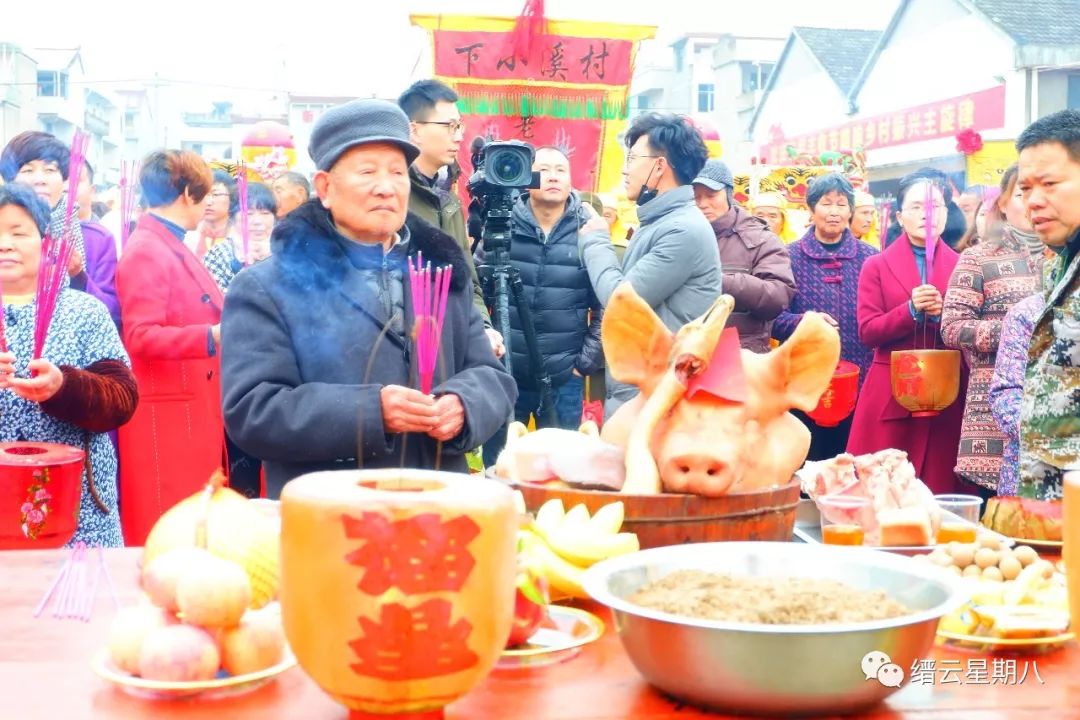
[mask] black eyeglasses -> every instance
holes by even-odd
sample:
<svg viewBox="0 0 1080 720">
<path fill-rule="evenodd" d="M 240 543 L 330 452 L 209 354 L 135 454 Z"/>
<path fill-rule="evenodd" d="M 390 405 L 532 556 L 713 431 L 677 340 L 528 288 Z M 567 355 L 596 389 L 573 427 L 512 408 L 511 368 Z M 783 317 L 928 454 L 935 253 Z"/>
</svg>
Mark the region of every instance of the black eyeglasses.
<svg viewBox="0 0 1080 720">
<path fill-rule="evenodd" d="M 464 125 L 461 121 L 455 120 L 449 121 L 414 121 L 418 124 L 431 124 L 440 125 L 446 127 L 451 134 L 454 134 L 464 129 Z"/>
</svg>

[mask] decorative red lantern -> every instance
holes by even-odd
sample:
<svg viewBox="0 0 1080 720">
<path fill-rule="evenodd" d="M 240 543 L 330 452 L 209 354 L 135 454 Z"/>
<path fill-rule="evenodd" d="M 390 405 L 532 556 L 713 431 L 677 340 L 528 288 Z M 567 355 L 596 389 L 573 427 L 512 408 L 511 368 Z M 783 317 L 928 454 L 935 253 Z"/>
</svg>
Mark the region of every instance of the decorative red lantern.
<svg viewBox="0 0 1080 720">
<path fill-rule="evenodd" d="M 983 141 L 981 135 L 973 129 L 970 128 L 960 131 L 956 136 L 956 149 L 966 155 L 970 155 L 975 153 L 982 149 L 983 145 Z"/>
<path fill-rule="evenodd" d="M 722 148 L 721 137 L 719 132 L 710 116 L 706 113 L 698 113 L 689 118 L 690 124 L 699 131 L 706 145 L 709 158 L 720 158 L 722 155 Z"/>
<path fill-rule="evenodd" d="M 821 397 L 816 408 L 807 415 L 818 425 L 824 427 L 836 427 L 852 413 L 855 407 L 858 393 L 859 367 L 852 362 L 840 360 L 828 387 Z"/>
</svg>

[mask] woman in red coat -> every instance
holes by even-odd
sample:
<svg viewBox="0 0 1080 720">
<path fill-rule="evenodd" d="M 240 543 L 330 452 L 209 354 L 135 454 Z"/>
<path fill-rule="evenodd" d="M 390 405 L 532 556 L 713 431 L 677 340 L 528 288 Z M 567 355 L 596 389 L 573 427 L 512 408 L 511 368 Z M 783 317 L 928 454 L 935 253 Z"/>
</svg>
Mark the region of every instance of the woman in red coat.
<svg viewBox="0 0 1080 720">
<path fill-rule="evenodd" d="M 199 156 L 189 151 L 164 150 L 152 153 L 143 161 L 140 179 L 142 194 L 149 209 L 133 231 L 116 270 L 116 286 L 121 307 L 123 335 L 140 391 L 140 404 L 132 420 L 120 429 L 121 465 L 120 490 L 121 518 L 126 545 L 141 545 L 162 513 L 203 486 L 214 470 L 222 466 L 224 437 L 219 378 L 219 325 L 224 296 L 202 263 L 184 244 L 185 234 L 196 227 L 202 217 L 212 183 L 211 170 Z"/>
<path fill-rule="evenodd" d="M 924 176 L 910 175 L 901 180 L 898 191 L 899 222 L 905 232 L 883 252 L 866 260 L 859 279 L 857 316 L 861 343 L 874 350 L 874 359 L 859 397 L 847 448 L 851 454 L 865 454 L 889 448 L 905 450 L 918 475 L 935 493 L 959 492 L 954 472 L 966 391 L 966 373 L 963 369 L 958 400 L 936 416 L 916 418 L 896 402 L 891 391 L 891 355 L 892 351 L 935 346 L 944 349 L 939 333 L 944 294 L 959 255 L 939 239 L 946 222 L 946 207 L 940 188 Z M 929 274 L 926 259 L 925 212 L 933 212 L 934 252 Z M 931 185 L 933 201 L 926 209 L 927 182 Z"/>
</svg>

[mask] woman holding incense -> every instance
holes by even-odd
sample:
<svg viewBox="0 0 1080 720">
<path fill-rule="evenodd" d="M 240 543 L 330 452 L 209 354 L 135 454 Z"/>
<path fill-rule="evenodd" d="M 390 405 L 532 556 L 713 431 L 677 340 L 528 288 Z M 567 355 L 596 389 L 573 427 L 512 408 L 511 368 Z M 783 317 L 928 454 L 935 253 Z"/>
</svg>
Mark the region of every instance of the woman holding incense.
<svg viewBox="0 0 1080 720">
<path fill-rule="evenodd" d="M 199 156 L 190 151 L 164 150 L 151 153 L 141 164 L 140 185 L 148 209 L 139 221 L 118 264 L 116 278 L 124 339 L 139 386 L 142 401 L 134 417 L 120 432 L 121 477 L 120 489 L 125 539 L 128 545 L 142 545 L 154 522 L 172 505 L 198 491 L 223 461 L 224 438 L 219 385 L 220 319 L 223 296 L 210 274 L 184 242 L 185 234 L 194 229 L 202 218 L 213 180 L 209 167 Z"/>
<path fill-rule="evenodd" d="M 233 221 L 234 231 L 228 242 L 218 244 L 209 250 L 203 258 L 203 262 L 224 294 L 233 279 L 245 265 L 257 262 L 270 256 L 270 237 L 275 224 L 277 204 L 274 194 L 265 184 L 253 183 L 247 186 L 246 211 L 248 238 L 247 247 L 248 257 L 244 260 L 244 241 L 239 235 L 240 222 Z"/>
<path fill-rule="evenodd" d="M 48 291 L 38 292 L 38 273 L 48 271 L 41 263 L 43 237 L 49 222 L 49 208 L 29 188 L 17 183 L 0 187 L 0 286 L 3 292 L 4 348 L 0 353 L 0 441 L 57 442 L 86 450 L 78 526 L 71 543 L 82 541 L 89 545 L 121 546 L 123 542 L 117 504 L 117 455 L 107 434 L 132 418 L 139 397 L 127 355 L 105 306 L 90 295 L 69 289 L 55 277 L 49 285 L 55 288 L 51 322 L 44 337 L 35 327 L 35 316 L 49 306 Z M 49 513 L 49 490 L 46 486 L 27 496 L 21 509 L 25 533 L 33 535 Z M 38 354 L 34 348 L 43 340 Z"/>
<path fill-rule="evenodd" d="M 420 152 L 409 140 L 409 120 L 393 102 L 359 99 L 324 112 L 313 128 L 309 153 L 318 169 L 314 177 L 317 197 L 294 210 L 273 230 L 273 255 L 241 272 L 229 286 L 223 318 L 222 392 L 226 424 L 233 441 L 264 462 L 268 497 L 277 498 L 284 484 L 298 475 L 319 470 L 386 467 L 434 468 L 466 472 L 465 453 L 489 439 L 512 413 L 517 386 L 495 358 L 473 301 L 468 266 L 458 243 L 440 230 L 407 214 L 410 164 Z M 409 266 L 422 256 L 424 264 L 449 269 L 440 339 L 431 342 L 416 321 L 418 303 L 424 309 L 436 286 L 413 277 Z M 424 360 L 434 360 L 433 372 Z"/>
<path fill-rule="evenodd" d="M 858 290 L 858 326 L 861 343 L 873 350 L 873 360 L 858 399 L 847 450 L 857 455 L 893 448 L 905 451 L 917 474 L 935 493 L 962 492 L 953 471 L 957 457 L 966 388 L 966 370 L 961 369 L 959 397 L 952 405 L 933 417 L 915 417 L 894 399 L 891 386 L 891 352 L 921 348 L 945 349 L 940 334 L 943 297 L 959 256 L 939 237 L 946 224 L 947 208 L 940 186 L 932 180 L 912 174 L 900 179 L 897 196 L 898 216 L 903 232 L 885 251 L 868 259 L 860 275 Z"/>
</svg>

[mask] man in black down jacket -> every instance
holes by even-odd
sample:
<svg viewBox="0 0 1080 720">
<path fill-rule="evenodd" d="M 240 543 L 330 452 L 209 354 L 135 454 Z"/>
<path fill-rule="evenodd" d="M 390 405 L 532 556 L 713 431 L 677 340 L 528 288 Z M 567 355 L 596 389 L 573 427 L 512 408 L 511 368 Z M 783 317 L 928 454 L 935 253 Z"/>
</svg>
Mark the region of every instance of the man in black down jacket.
<svg viewBox="0 0 1080 720">
<path fill-rule="evenodd" d="M 541 174 L 541 187 L 519 197 L 513 209 L 510 262 L 519 270 L 525 290 L 525 298 L 535 323 L 540 354 L 553 385 L 559 426 L 576 430 L 581 420 L 585 376 L 594 373 L 604 365 L 600 339 L 601 310 L 578 252 L 578 230 L 584 220 L 579 197 L 571 188 L 570 163 L 563 150 L 553 147 L 537 148 L 533 169 Z M 517 307 L 511 295 L 511 347 L 513 375 L 519 390 L 514 417 L 523 422 L 535 415 L 538 428 L 545 425 L 539 387 L 528 359 L 527 347 Z M 485 460 L 491 461 L 505 439 L 498 435 L 485 448 Z"/>
</svg>

